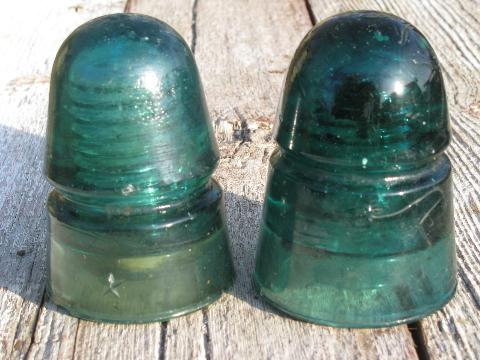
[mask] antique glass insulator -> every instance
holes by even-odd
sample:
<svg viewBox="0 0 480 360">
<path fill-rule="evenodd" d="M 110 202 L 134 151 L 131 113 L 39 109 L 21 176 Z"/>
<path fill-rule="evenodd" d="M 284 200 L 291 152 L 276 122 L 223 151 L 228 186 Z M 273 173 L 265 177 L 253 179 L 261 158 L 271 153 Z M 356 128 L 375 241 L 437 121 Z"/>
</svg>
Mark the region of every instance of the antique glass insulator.
<svg viewBox="0 0 480 360">
<path fill-rule="evenodd" d="M 426 39 L 415 27 L 400 18 L 380 12 L 361 11 L 347 13 L 332 17 L 315 26 L 299 45 L 289 69 L 279 110 L 276 137 L 278 148 L 270 158 L 270 170 L 256 261 L 254 280 L 261 295 L 276 307 L 294 317 L 322 324 L 345 327 L 368 327 L 389 326 L 418 319 L 440 308 L 453 296 L 456 286 L 456 261 L 453 222 L 451 162 L 444 153 L 450 138 L 446 96 L 438 60 Z"/>
<path fill-rule="evenodd" d="M 48 291 L 53 301 L 75 316 L 97 320 L 125 322 L 141 322 L 166 319 L 196 310 L 214 301 L 232 283 L 233 271 L 223 213 L 222 189 L 211 177 L 218 160 L 218 153 L 195 61 L 187 45 L 178 33 L 166 24 L 151 17 L 131 14 L 117 14 L 98 18 L 79 27 L 65 41 L 58 52 L 52 71 L 48 120 L 45 172 L 54 189 L 49 195 L 50 233 L 48 255 Z"/>
</svg>

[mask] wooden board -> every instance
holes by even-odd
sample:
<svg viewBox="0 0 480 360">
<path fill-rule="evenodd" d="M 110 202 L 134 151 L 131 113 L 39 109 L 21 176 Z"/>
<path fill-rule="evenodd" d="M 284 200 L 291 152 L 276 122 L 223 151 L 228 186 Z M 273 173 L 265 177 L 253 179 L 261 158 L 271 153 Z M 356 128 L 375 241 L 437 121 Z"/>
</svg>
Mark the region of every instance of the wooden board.
<svg viewBox="0 0 480 360">
<path fill-rule="evenodd" d="M 20 0 L 11 2 L 3 8 L 0 24 L 0 46 L 2 50 L 0 80 L 0 205 L 2 213 L 0 221 L 0 359 L 12 359 L 26 357 L 46 358 L 71 357 L 75 344 L 75 337 L 78 321 L 55 311 L 52 304 L 42 305 L 44 295 L 47 218 L 45 208 L 45 201 L 49 187 L 42 173 L 49 77 L 55 54 L 62 42 L 73 29 L 91 18 L 113 12 L 123 12 L 124 1 L 89 0 L 83 1 L 54 1 L 38 2 Z"/>
<path fill-rule="evenodd" d="M 165 359 L 282 358 L 414 358 L 428 354 L 433 358 L 478 358 L 480 349 L 479 331 L 480 281 L 478 276 L 480 252 L 478 241 L 480 224 L 479 169 L 480 102 L 479 97 L 480 64 L 479 31 L 480 7 L 472 0 L 425 1 L 302 0 L 257 1 L 253 0 L 128 0 L 97 0 L 36 2 L 17 0 L 0 16 L 0 47 L 15 50 L 2 53 L 0 80 L 0 201 L 3 216 L 0 220 L 0 358 L 96 358 L 119 359 L 155 358 Z M 255 296 L 250 280 L 269 157 L 274 147 L 271 137 L 271 129 L 284 76 L 294 49 L 315 19 L 320 20 L 337 12 L 359 8 L 384 9 L 404 17 L 425 33 L 436 50 L 442 64 L 449 95 L 454 137 L 449 153 L 455 166 L 456 220 L 461 282 L 457 296 L 445 309 L 416 325 L 420 330 L 412 337 L 406 326 L 377 330 L 342 330 L 303 323 L 282 316 Z M 78 25 L 94 17 L 124 10 L 143 13 L 160 18 L 174 27 L 192 47 L 199 67 L 221 151 L 221 161 L 215 175 L 225 190 L 227 216 L 237 275 L 235 286 L 215 304 L 204 310 L 163 324 L 129 325 L 98 324 L 69 317 L 44 299 L 46 224 L 45 200 L 49 187 L 41 173 L 43 157 L 49 75 L 56 51 L 65 37 Z"/>
</svg>

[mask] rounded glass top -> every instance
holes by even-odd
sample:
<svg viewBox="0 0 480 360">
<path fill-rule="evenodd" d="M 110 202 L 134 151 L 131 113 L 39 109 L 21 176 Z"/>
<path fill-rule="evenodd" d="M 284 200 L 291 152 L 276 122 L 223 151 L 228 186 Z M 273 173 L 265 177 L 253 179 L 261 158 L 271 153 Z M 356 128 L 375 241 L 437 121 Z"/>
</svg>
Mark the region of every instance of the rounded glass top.
<svg viewBox="0 0 480 360">
<path fill-rule="evenodd" d="M 383 169 L 387 168 L 398 169 L 425 162 L 443 151 L 449 143 L 448 111 L 444 86 L 439 65 L 433 50 L 423 35 L 413 26 L 401 18 L 380 12 L 362 11 L 341 14 L 330 18 L 317 25 L 306 35 L 296 52 L 289 69 L 279 110 L 276 137 L 280 147 L 326 162 L 341 165 Z"/>
<path fill-rule="evenodd" d="M 218 160 L 218 153 L 211 126 L 197 67 L 187 44 L 170 26 L 156 19 L 146 16 L 131 14 L 116 14 L 98 18 L 79 27 L 68 37 L 59 50 L 52 71 L 47 138 L 46 174 L 55 185 L 75 192 L 90 191 L 114 195 L 147 194 L 170 191 L 181 194 L 206 181 L 213 171 Z"/>
</svg>

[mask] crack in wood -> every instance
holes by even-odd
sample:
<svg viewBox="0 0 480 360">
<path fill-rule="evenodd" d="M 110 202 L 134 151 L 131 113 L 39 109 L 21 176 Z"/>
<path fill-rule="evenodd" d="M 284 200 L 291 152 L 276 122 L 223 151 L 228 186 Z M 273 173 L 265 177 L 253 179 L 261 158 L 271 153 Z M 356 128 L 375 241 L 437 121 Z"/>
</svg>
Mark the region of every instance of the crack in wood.
<svg viewBox="0 0 480 360">
<path fill-rule="evenodd" d="M 192 11 L 191 30 L 192 36 L 191 41 L 191 45 L 190 47 L 193 54 L 195 54 L 197 37 L 197 16 L 198 0 L 193 0 Z"/>
<path fill-rule="evenodd" d="M 19 329 L 21 322 L 22 321 L 18 321 L 16 325 L 14 338 L 12 340 L 10 353 L 14 350 L 17 342 L 17 338 L 19 335 Z M 20 307 L 22 310 L 25 303 L 25 299 L 26 298 L 22 297 L 22 302 L 20 306 Z M 20 318 L 22 314 L 23 313 L 20 313 Z"/>
<path fill-rule="evenodd" d="M 75 332 L 73 347 L 72 354 L 72 359 L 75 359 L 76 348 L 78 335 L 80 324 L 81 319 L 77 321 L 77 326 Z"/>
<path fill-rule="evenodd" d="M 310 21 L 312 25 L 315 25 L 317 21 L 313 10 L 309 0 L 304 0 L 305 5 Z"/>
<path fill-rule="evenodd" d="M 39 305 L 31 328 L 32 330 L 30 338 L 30 341 L 26 352 L 25 353 L 24 359 L 28 359 L 31 351 L 35 342 L 35 337 L 37 329 L 37 327 L 40 317 L 41 311 L 45 303 L 47 295 L 46 294 L 46 289 L 44 286 L 43 290 L 40 304 Z"/>
<path fill-rule="evenodd" d="M 207 360 L 211 360 L 213 357 L 213 353 L 211 337 L 209 326 L 208 318 L 208 314 L 206 309 L 203 309 L 202 312 L 203 316 L 204 334 L 204 338 L 205 358 Z"/>
<path fill-rule="evenodd" d="M 166 339 L 167 339 L 168 322 L 162 322 L 161 325 L 160 345 L 160 347 L 159 360 L 165 360 L 166 358 L 166 353 L 167 343 Z"/>
<path fill-rule="evenodd" d="M 41 310 L 46 298 L 46 288 L 44 283 L 43 287 L 40 291 L 40 296 L 39 298 L 40 302 L 37 308 L 35 313 L 33 322 L 31 326 L 31 334 L 29 343 L 27 349 L 25 353 L 25 359 L 30 351 L 34 341 L 34 336 L 36 332 Z M 35 251 L 28 277 L 24 284 L 22 288 L 22 302 L 20 306 L 22 310 L 20 316 L 21 318 L 24 312 L 24 307 L 27 301 L 27 294 L 29 290 L 29 285 L 31 285 L 35 267 L 35 261 L 38 255 L 39 251 Z M 18 338 L 21 334 L 19 328 L 21 321 L 16 324 L 15 335 L 12 341 L 11 353 L 16 350 L 20 350 L 23 346 L 17 344 L 23 344 L 23 340 Z"/>
<path fill-rule="evenodd" d="M 430 356 L 427 349 L 425 337 L 421 322 L 419 321 L 407 325 L 412 337 L 415 347 L 416 352 L 419 360 L 430 360 Z"/>
<path fill-rule="evenodd" d="M 127 13 L 131 12 L 132 6 L 132 4 L 133 0 L 127 0 L 125 4 L 123 12 Z"/>
</svg>

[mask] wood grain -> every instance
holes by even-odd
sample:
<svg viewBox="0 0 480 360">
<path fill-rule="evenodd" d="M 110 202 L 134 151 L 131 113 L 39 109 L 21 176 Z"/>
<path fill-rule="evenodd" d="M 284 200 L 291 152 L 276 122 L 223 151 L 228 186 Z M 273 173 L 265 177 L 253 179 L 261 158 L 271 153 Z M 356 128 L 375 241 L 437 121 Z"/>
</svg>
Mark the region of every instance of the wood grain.
<svg viewBox="0 0 480 360">
<path fill-rule="evenodd" d="M 424 338 L 425 349 L 434 359 L 476 359 L 480 357 L 479 313 L 480 307 L 480 247 L 479 243 L 480 225 L 480 49 L 480 9 L 478 2 L 469 0 L 459 1 L 454 0 L 402 1 L 394 0 L 376 1 L 372 0 L 330 1 L 311 0 L 311 6 L 316 20 L 320 21 L 336 13 L 353 10 L 368 9 L 386 11 L 404 18 L 418 28 L 427 38 L 433 46 L 441 64 L 448 95 L 453 138 L 448 154 L 453 163 L 454 175 L 455 219 L 457 249 L 459 265 L 459 286 L 456 296 L 445 309 L 421 321 L 420 325 Z"/>
<path fill-rule="evenodd" d="M 45 358 L 69 357 L 73 351 L 77 320 L 51 310 L 51 306 L 42 307 L 45 281 L 45 251 L 47 223 L 45 200 L 49 187 L 42 174 L 42 169 L 49 77 L 55 54 L 61 43 L 74 28 L 91 18 L 111 12 L 117 12 L 123 9 L 123 1 L 59 1 L 37 2 L 21 0 L 9 3 L 9 7 L 2 12 L 0 24 L 0 46 L 2 50 L 0 80 L 0 204 L 2 215 L 0 222 L 0 359 L 10 359 L 26 357 Z"/>
</svg>

